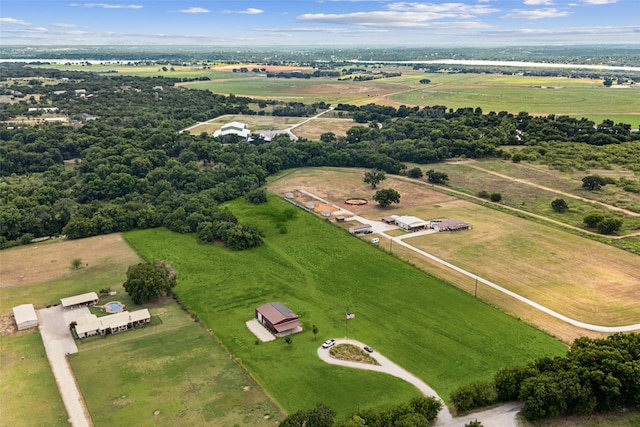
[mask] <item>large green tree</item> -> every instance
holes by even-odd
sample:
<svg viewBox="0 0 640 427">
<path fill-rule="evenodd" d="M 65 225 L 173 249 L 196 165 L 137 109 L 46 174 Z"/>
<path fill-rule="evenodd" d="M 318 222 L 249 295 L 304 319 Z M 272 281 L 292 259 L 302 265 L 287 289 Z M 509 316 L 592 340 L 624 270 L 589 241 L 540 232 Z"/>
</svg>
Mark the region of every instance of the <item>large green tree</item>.
<svg viewBox="0 0 640 427">
<path fill-rule="evenodd" d="M 368 184 L 369 184 L 375 189 L 380 182 L 386 179 L 386 177 L 384 171 L 378 170 L 373 170 L 365 172 L 363 181 Z"/>
<path fill-rule="evenodd" d="M 177 281 L 176 273 L 170 266 L 160 261 L 141 263 L 129 267 L 127 271 L 127 279 L 123 285 L 125 290 L 136 304 L 140 304 L 157 299 L 165 295 L 168 295 L 175 286 Z"/>
<path fill-rule="evenodd" d="M 588 190 L 593 191 L 601 189 L 601 187 L 607 184 L 607 182 L 604 178 L 597 175 L 592 175 L 586 176 L 582 179 L 582 187 Z"/>
<path fill-rule="evenodd" d="M 400 203 L 400 195 L 397 190 L 391 189 L 381 189 L 376 192 L 373 198 L 381 207 L 387 207 L 393 203 Z"/>
</svg>

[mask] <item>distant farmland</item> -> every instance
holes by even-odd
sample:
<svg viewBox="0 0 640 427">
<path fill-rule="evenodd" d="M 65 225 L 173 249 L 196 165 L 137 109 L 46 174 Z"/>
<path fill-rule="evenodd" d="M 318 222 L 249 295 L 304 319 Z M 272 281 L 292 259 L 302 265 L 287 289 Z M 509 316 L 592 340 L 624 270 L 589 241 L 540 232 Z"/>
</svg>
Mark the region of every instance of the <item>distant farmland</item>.
<svg viewBox="0 0 640 427">
<path fill-rule="evenodd" d="M 181 83 L 186 87 L 194 89 L 205 89 L 220 94 L 309 103 L 324 101 L 331 104 L 346 103 L 359 105 L 373 103 L 392 105 L 423 106 L 444 105 L 450 108 L 480 107 L 484 112 L 503 111 L 514 113 L 525 111 L 535 115 L 568 115 L 574 117 L 587 117 L 599 124 L 605 118 L 630 124 L 637 129 L 640 123 L 640 110 L 638 106 L 639 88 L 605 88 L 600 80 L 493 74 L 426 73 L 407 67 L 385 67 L 388 71 L 401 72 L 403 76 L 366 81 L 338 80 L 334 78 L 292 79 L 268 78 L 262 73 L 234 73 L 231 69 L 243 66 L 251 68 L 260 66 L 248 64 L 231 66 L 211 64 L 210 68 L 187 66 L 172 66 L 173 70 L 164 71 L 158 66 L 95 65 L 91 66 L 69 65 L 48 65 L 54 68 L 100 72 L 115 71 L 120 74 L 140 76 L 163 76 L 189 79 L 207 77 L 212 80 Z M 279 67 L 278 70 L 300 70 L 300 67 Z M 431 85 L 419 84 L 420 79 L 431 79 Z"/>
</svg>

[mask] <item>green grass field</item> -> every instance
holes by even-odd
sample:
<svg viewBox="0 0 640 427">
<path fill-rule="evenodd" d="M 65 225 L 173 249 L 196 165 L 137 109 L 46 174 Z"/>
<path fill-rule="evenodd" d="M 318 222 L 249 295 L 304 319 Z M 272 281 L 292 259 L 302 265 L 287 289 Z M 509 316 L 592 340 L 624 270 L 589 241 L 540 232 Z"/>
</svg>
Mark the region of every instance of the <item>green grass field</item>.
<svg viewBox="0 0 640 427">
<path fill-rule="evenodd" d="M 67 415 L 46 355 L 38 329 L 9 336 L 0 336 L 0 374 L 1 394 L 0 425 L 16 427 L 25 426 L 68 426 Z"/>
<path fill-rule="evenodd" d="M 241 200 L 230 204 L 232 211 L 242 220 L 256 225 L 266 233 L 265 245 L 250 251 L 232 252 L 218 246 L 200 246 L 193 236 L 175 234 L 162 229 L 130 232 L 124 236 L 145 259 L 162 259 L 171 262 L 179 273 L 178 295 L 219 338 L 267 391 L 289 412 L 323 402 L 333 407 L 342 415 L 361 407 L 376 407 L 405 401 L 417 392 L 411 386 L 381 374 L 355 371 L 323 364 L 315 353 L 320 343 L 330 337 L 349 336 L 369 344 L 431 385 L 446 399 L 455 388 L 471 382 L 489 379 L 498 368 L 531 360 L 541 356 L 563 354 L 566 349 L 560 342 L 397 259 L 298 209 L 271 195 L 269 204 L 252 207 Z M 269 301 L 282 301 L 300 316 L 307 331 L 293 337 L 293 343 L 288 346 L 281 340 L 259 344 L 243 323 L 252 318 L 256 306 Z M 346 308 L 357 314 L 356 318 L 346 323 Z M 315 323 L 321 333 L 315 338 L 310 331 Z"/>
<path fill-rule="evenodd" d="M 163 323 L 117 335 L 88 340 L 79 345 L 80 353 L 71 356 L 70 360 L 93 421 L 96 426 L 118 425 L 155 426 L 193 425 L 268 426 L 284 417 L 278 408 L 270 401 L 259 387 L 246 376 L 204 329 L 201 325 L 196 324 L 175 302 L 171 301 L 151 309 L 152 315 L 160 317 Z"/>
</svg>

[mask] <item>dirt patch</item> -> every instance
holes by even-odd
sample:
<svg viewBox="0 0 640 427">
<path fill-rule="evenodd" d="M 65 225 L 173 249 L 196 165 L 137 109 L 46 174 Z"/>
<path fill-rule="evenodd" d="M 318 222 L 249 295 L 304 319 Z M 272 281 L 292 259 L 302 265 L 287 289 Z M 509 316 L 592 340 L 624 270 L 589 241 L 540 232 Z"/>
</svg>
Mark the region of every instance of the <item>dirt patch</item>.
<svg viewBox="0 0 640 427">
<path fill-rule="evenodd" d="M 423 185 L 416 185 L 417 180 L 388 175 L 386 180 L 379 185 L 380 188 L 393 188 L 401 194 L 401 201 L 399 205 L 381 209 L 376 203 L 369 203 L 365 205 L 347 205 L 344 200 L 361 198 L 367 200 L 372 200 L 377 190 L 362 182 L 366 169 L 348 168 L 304 168 L 296 171 L 268 185 L 270 191 L 280 194 L 296 189 L 302 189 L 332 203 L 338 207 L 352 212 L 357 215 L 371 216 L 378 219 L 386 215 L 395 214 L 419 216 L 419 212 L 425 205 L 430 206 L 458 199 L 435 191 L 421 181 Z"/>
<path fill-rule="evenodd" d="M 17 326 L 16 326 L 14 318 L 12 314 L 8 314 L 0 317 L 0 335 L 9 335 L 18 332 Z"/>
<path fill-rule="evenodd" d="M 14 248 L 0 252 L 0 288 L 4 288 L 24 285 L 35 284 L 74 274 L 71 264 L 73 259 L 82 259 L 81 269 L 100 264 L 107 260 L 111 262 L 123 262 L 127 261 L 131 264 L 139 262 L 139 258 L 123 239 L 120 234 L 107 235 L 75 240 L 51 241 Z"/>
</svg>

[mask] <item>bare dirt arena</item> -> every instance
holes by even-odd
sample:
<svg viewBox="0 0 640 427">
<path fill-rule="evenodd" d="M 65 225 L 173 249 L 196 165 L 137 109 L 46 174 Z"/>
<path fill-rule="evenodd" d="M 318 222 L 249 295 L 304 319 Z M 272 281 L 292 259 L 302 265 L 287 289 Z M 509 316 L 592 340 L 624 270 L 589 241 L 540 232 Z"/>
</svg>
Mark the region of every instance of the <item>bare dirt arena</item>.
<svg viewBox="0 0 640 427">
<path fill-rule="evenodd" d="M 393 214 L 398 208 L 393 206 L 385 209 L 380 208 L 373 200 L 376 191 L 382 188 L 394 188 L 402 194 L 401 205 L 404 210 L 417 208 L 422 206 L 448 202 L 457 200 L 456 198 L 435 191 L 425 186 L 416 186 L 415 184 L 391 177 L 379 184 L 378 188 L 374 189 L 363 181 L 365 169 L 306 168 L 295 171 L 284 178 L 273 182 L 268 185 L 270 191 L 281 195 L 296 189 L 305 190 L 341 208 L 352 212 L 357 215 L 372 215 L 376 217 L 382 214 L 386 215 Z M 362 205 L 352 205 L 345 202 L 349 199 L 363 199 L 369 202 Z"/>
</svg>

